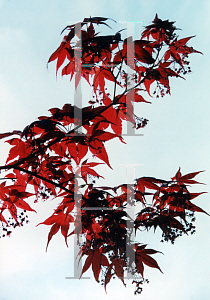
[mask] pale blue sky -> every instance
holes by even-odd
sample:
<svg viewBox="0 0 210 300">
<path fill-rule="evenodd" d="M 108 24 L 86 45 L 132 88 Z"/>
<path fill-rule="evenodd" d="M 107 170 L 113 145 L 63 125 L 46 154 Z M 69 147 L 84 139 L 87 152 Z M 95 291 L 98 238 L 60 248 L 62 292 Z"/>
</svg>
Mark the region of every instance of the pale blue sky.
<svg viewBox="0 0 210 300">
<path fill-rule="evenodd" d="M 173 176 L 180 166 L 183 174 L 195 171 L 207 170 L 196 177 L 198 181 L 205 182 L 207 186 L 198 186 L 192 191 L 210 191 L 210 148 L 209 131 L 210 127 L 209 116 L 209 72 L 210 62 L 209 55 L 210 43 L 209 26 L 210 4 L 208 0 L 194 1 L 190 0 L 124 1 L 80 0 L 76 1 L 66 0 L 25 1 L 21 0 L 0 0 L 0 133 L 16 129 L 22 129 L 41 115 L 45 115 L 50 107 L 61 107 L 66 103 L 73 103 L 74 84 L 69 84 L 69 78 L 55 77 L 55 64 L 51 63 L 47 71 L 46 64 L 49 57 L 61 42 L 60 32 L 66 26 L 91 15 L 109 17 L 118 21 L 143 21 L 143 25 L 147 25 L 153 20 L 156 13 L 164 20 L 176 21 L 176 26 L 183 29 L 179 32 L 180 38 L 196 35 L 189 44 L 205 54 L 193 54 L 190 58 L 193 73 L 185 78 L 188 80 L 175 79 L 171 81 L 171 95 L 161 99 L 152 99 L 153 105 L 143 104 L 136 107 L 137 115 L 145 117 L 150 120 L 143 132 L 145 137 L 126 137 L 127 146 L 117 141 L 108 143 L 107 147 L 113 171 L 106 167 L 98 169 L 107 180 L 99 183 L 105 185 L 117 185 L 126 181 L 125 169 L 118 167 L 123 163 L 144 164 L 135 171 L 137 176 L 152 176 L 166 180 Z M 58 234 L 52 239 L 47 254 L 45 248 L 49 226 L 34 226 L 49 216 L 57 204 L 50 202 L 31 206 L 38 211 L 37 215 L 30 213 L 31 223 L 23 228 L 16 228 L 11 237 L 0 241 L 0 300 L 44 299 L 48 300 L 93 299 L 136 299 L 133 294 L 134 287 L 129 282 L 126 290 L 120 281 L 116 280 L 110 283 L 107 288 L 108 294 L 93 280 L 66 280 L 65 276 L 73 276 L 73 239 L 69 241 L 70 248 L 66 248 L 63 238 Z M 179 239 L 174 245 L 160 243 L 160 233 L 139 235 L 139 241 L 150 245 L 150 247 L 163 252 L 154 256 L 157 260 L 164 274 L 155 269 L 145 268 L 145 276 L 150 280 L 139 299 L 148 300 L 198 300 L 208 300 L 210 295 L 209 277 L 210 262 L 209 255 L 210 247 L 209 234 L 210 218 L 203 214 L 197 214 L 197 231 L 195 235 Z M 194 202 L 210 213 L 209 193 L 197 198 Z M 4 162 L 8 147 L 1 142 L 0 164 Z M 140 24 L 136 31 L 137 38 L 141 28 Z M 118 31 L 122 26 L 118 24 L 114 26 Z M 87 94 L 83 92 L 84 99 Z"/>
</svg>

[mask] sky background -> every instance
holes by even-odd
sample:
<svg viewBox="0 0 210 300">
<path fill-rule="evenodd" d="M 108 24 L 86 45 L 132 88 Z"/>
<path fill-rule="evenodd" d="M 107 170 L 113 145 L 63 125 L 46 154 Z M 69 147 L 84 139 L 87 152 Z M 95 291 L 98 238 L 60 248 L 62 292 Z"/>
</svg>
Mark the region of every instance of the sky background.
<svg viewBox="0 0 210 300">
<path fill-rule="evenodd" d="M 209 136 L 210 128 L 209 113 L 210 109 L 209 98 L 209 73 L 210 61 L 209 57 L 210 39 L 209 28 L 210 2 L 206 0 L 195 1 L 189 0 L 125 1 L 79 0 L 75 1 L 57 0 L 34 1 L 12 0 L 0 0 L 0 133 L 16 129 L 21 130 L 41 115 L 47 115 L 48 108 L 57 107 L 61 108 L 65 103 L 73 103 L 74 91 L 74 83 L 69 84 L 69 78 L 55 77 L 55 63 L 51 63 L 47 71 L 46 64 L 49 57 L 59 45 L 62 38 L 59 34 L 64 27 L 90 16 L 99 16 L 108 17 L 118 21 L 144 21 L 136 27 L 136 38 L 140 38 L 141 27 L 148 25 L 154 19 L 156 12 L 162 20 L 176 21 L 176 26 L 183 30 L 178 32 L 181 38 L 196 35 L 188 44 L 205 54 L 191 54 L 190 59 L 193 73 L 185 78 L 188 80 L 177 79 L 171 80 L 171 95 L 160 99 L 147 97 L 153 104 L 143 104 L 136 106 L 136 114 L 151 120 L 143 131 L 144 137 L 126 137 L 127 145 L 112 141 L 107 144 L 107 150 L 113 170 L 105 166 L 97 169 L 107 180 L 99 181 L 99 185 L 115 186 L 126 182 L 126 169 L 118 166 L 122 164 L 144 164 L 136 169 L 136 177 L 151 176 L 167 180 L 172 178 L 180 166 L 183 174 L 203 170 L 207 170 L 197 176 L 197 180 L 206 184 L 191 188 L 192 192 L 210 191 L 210 141 Z M 176 241 L 174 245 L 160 243 L 161 235 L 157 230 L 156 236 L 152 232 L 138 236 L 140 242 L 149 244 L 150 248 L 162 251 L 165 255 L 157 254 L 153 256 L 158 262 L 164 274 L 155 269 L 145 267 L 145 276 L 151 282 L 145 285 L 141 296 L 133 296 L 134 287 L 129 281 L 126 289 L 117 278 L 109 283 L 106 294 L 101 286 L 95 282 L 91 273 L 86 273 L 93 278 L 89 280 L 68 280 L 64 277 L 73 276 L 74 255 L 73 248 L 73 238 L 69 240 L 69 249 L 65 245 L 63 237 L 59 234 L 54 236 L 46 254 L 45 250 L 49 226 L 35 226 L 51 215 L 57 203 L 51 201 L 35 205 L 31 200 L 31 205 L 38 213 L 29 213 L 30 223 L 22 228 L 16 228 L 11 237 L 0 240 L 0 300 L 44 299 L 48 300 L 93 299 L 119 299 L 166 300 L 209 300 L 210 288 L 209 282 L 210 272 L 210 242 L 209 238 L 210 218 L 204 214 L 197 214 L 196 222 L 197 232 L 192 236 L 184 236 Z M 209 193 L 196 198 L 194 203 L 210 213 Z M 1 141 L 0 148 L 0 165 L 4 163 L 9 148 Z M 84 88 L 82 92 L 83 99 L 89 99 L 90 92 Z M 116 31 L 125 27 L 124 24 L 110 24 Z M 113 33 L 110 29 L 109 34 Z"/>
</svg>

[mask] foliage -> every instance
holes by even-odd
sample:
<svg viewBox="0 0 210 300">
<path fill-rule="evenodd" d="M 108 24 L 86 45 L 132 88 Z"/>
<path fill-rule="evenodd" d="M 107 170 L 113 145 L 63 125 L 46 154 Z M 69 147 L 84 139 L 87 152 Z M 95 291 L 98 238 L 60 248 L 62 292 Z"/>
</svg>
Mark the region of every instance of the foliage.
<svg viewBox="0 0 210 300">
<path fill-rule="evenodd" d="M 115 274 L 124 283 L 126 270 L 134 275 L 136 286 L 135 294 L 140 293 L 142 289 L 140 285 L 144 282 L 144 265 L 161 270 L 156 261 L 150 256 L 159 252 L 152 249 L 147 249 L 145 244 L 134 242 L 132 228 L 136 231 L 160 228 L 162 232 L 162 241 L 169 241 L 173 243 L 178 236 L 195 232 L 194 219 L 194 212 L 205 212 L 190 201 L 203 193 L 191 193 L 188 186 L 198 183 L 193 178 L 201 172 L 190 173 L 183 176 L 180 170 L 169 181 L 150 177 L 142 177 L 129 184 L 123 184 L 113 187 L 95 187 L 95 179 L 103 176 L 95 171 L 95 167 L 103 163 L 112 168 L 105 146 L 107 141 L 117 138 L 123 143 L 122 130 L 123 121 L 132 123 L 134 128 L 139 129 L 145 126 L 149 120 L 135 116 L 133 109 L 133 102 L 151 103 L 144 98 L 152 93 L 159 97 L 170 93 L 169 78 L 174 77 L 181 78 L 191 71 L 189 66 L 188 55 L 192 53 L 201 53 L 186 45 L 192 37 L 179 39 L 173 22 L 163 21 L 156 16 L 151 25 L 145 27 L 140 39 L 133 41 L 132 36 L 122 40 L 120 31 L 114 35 L 100 36 L 94 27 L 104 25 L 110 27 L 107 23 L 108 18 L 96 17 L 85 18 L 81 23 L 68 26 L 62 31 L 68 31 L 57 50 L 51 55 L 48 62 L 57 61 L 56 72 L 62 67 L 61 75 L 70 75 L 70 82 L 75 76 L 75 85 L 77 89 L 82 76 L 92 88 L 92 98 L 89 102 L 89 106 L 81 108 L 71 104 L 65 104 L 62 109 L 50 108 L 50 117 L 42 116 L 21 131 L 2 133 L 0 139 L 6 138 L 11 147 L 5 165 L 0 167 L 4 174 L 0 188 L 0 220 L 2 224 L 3 236 L 11 234 L 11 227 L 21 226 L 27 220 L 26 211 L 35 211 L 27 202 L 29 197 L 35 197 L 35 203 L 41 199 L 60 198 L 60 203 L 52 215 L 40 224 L 51 225 L 46 247 L 60 228 L 66 243 L 69 236 L 82 234 L 84 240 L 80 245 L 80 258 L 86 256 L 81 276 L 91 267 L 96 281 L 101 281 L 105 288 Z M 129 206 L 138 208 L 134 221 L 125 210 Z M 112 84 L 112 94 L 108 93 L 106 86 Z M 75 118 L 76 112 L 82 116 L 82 120 Z M 8 210 L 11 216 L 7 221 L 5 215 Z M 129 260 L 126 250 L 132 254 Z M 96 159 L 90 161 L 90 154 Z M 81 26 L 81 32 L 76 29 Z M 70 225 L 73 227 L 69 233 Z M 80 48 L 82 43 L 82 53 Z M 78 124 L 75 129 L 74 124 Z"/>
</svg>

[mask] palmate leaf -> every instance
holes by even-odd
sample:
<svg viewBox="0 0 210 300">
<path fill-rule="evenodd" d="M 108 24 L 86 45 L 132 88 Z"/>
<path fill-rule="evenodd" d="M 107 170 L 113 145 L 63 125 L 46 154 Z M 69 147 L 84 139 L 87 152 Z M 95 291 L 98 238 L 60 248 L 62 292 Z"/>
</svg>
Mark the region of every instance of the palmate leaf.
<svg viewBox="0 0 210 300">
<path fill-rule="evenodd" d="M 82 277 L 82 276 L 90 267 L 92 264 L 92 270 L 96 281 L 99 282 L 99 277 L 101 270 L 101 266 L 105 266 L 109 267 L 110 265 L 107 258 L 104 254 L 102 254 L 100 249 L 96 249 L 95 251 L 91 250 L 87 250 L 89 251 L 86 253 L 88 255 L 85 261 L 80 278 Z M 84 255 L 83 253 L 82 256 Z"/>
<path fill-rule="evenodd" d="M 178 184 L 203 184 L 196 181 L 191 179 L 193 178 L 197 175 L 202 172 L 203 172 L 205 171 L 200 171 L 187 174 L 183 176 L 181 174 L 180 168 L 181 169 L 180 167 L 179 169 L 175 175 L 175 176 L 171 178 L 173 181 L 177 181 Z"/>
<path fill-rule="evenodd" d="M 151 249 L 145 249 L 146 245 L 137 246 L 139 245 L 137 243 L 134 247 L 135 251 L 135 261 L 137 269 L 144 278 L 144 265 L 142 264 L 145 264 L 150 267 L 159 269 L 161 273 L 162 271 L 155 260 L 151 257 L 149 256 L 152 254 L 161 253 L 161 252 Z"/>
<path fill-rule="evenodd" d="M 66 214 L 61 211 L 57 214 L 53 214 L 52 216 L 48 218 L 43 222 L 36 225 L 37 226 L 41 224 L 48 225 L 53 225 L 48 235 L 48 240 L 46 248 L 46 252 L 49 244 L 49 243 L 53 236 L 54 235 L 57 233 L 60 228 L 61 228 L 61 232 L 65 239 L 66 244 L 68 247 L 67 240 L 68 231 L 70 223 L 70 222 L 74 222 L 74 218 L 70 214 Z"/>
</svg>

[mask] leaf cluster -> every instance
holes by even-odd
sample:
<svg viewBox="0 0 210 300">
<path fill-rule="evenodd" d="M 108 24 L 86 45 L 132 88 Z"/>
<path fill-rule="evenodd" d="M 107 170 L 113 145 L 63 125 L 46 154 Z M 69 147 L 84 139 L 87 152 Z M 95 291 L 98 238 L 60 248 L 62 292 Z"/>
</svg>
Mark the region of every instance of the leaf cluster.
<svg viewBox="0 0 210 300">
<path fill-rule="evenodd" d="M 112 169 L 105 143 L 117 137 L 124 144 L 122 129 L 123 122 L 130 122 L 135 129 L 144 128 L 149 120 L 134 115 L 133 102 L 152 103 L 144 98 L 151 97 L 152 92 L 158 97 L 170 93 L 169 81 L 171 77 L 184 78 L 180 76 L 190 72 L 188 55 L 192 53 L 201 53 L 186 45 L 192 37 L 179 39 L 173 22 L 163 21 L 156 16 L 151 25 L 146 26 L 139 40 L 135 40 L 131 37 L 122 40 L 120 31 L 113 35 L 100 36 L 95 27 L 101 25 L 111 27 L 107 24 L 108 18 L 96 17 L 85 18 L 82 22 L 68 26 L 61 32 L 68 31 L 57 50 L 50 56 L 48 63 L 56 61 L 56 75 L 62 66 L 61 74 L 70 76 L 70 82 L 74 77 L 76 89 L 82 77 L 92 88 L 92 97 L 89 101 L 89 106 L 83 108 L 67 103 L 61 108 L 50 108 L 50 116 L 42 116 L 23 129 L 0 134 L 0 139 L 4 139 L 11 146 L 5 165 L 0 167 L 4 174 L 3 181 L 0 185 L 0 219 L 4 234 L 11 235 L 10 227 L 22 226 L 27 220 L 26 211 L 35 211 L 27 202 L 29 197 L 34 197 L 34 202 L 56 198 L 61 200 L 52 215 L 40 224 L 51 226 L 48 236 L 47 247 L 53 236 L 60 230 L 68 247 L 68 238 L 72 235 L 83 236 L 79 258 L 86 257 L 81 276 L 91 267 L 96 281 L 101 281 L 105 288 L 115 275 L 125 284 L 125 271 L 130 272 L 136 278 L 136 294 L 141 292 L 140 284 L 144 281 L 144 265 L 161 270 L 156 261 L 150 256 L 159 252 L 132 240 L 133 230 L 147 230 L 160 228 L 163 240 L 174 242 L 177 237 L 183 234 L 194 233 L 195 229 L 194 223 L 194 212 L 205 212 L 190 201 L 203 193 L 191 193 L 187 186 L 198 183 L 193 179 L 200 171 L 182 176 L 180 170 L 168 181 L 151 177 L 139 177 L 134 183 L 124 184 L 114 187 L 96 187 L 95 182 L 96 178 L 103 177 L 95 168 L 101 164 L 105 164 Z M 139 210 L 133 220 L 126 210 L 130 206 Z M 112 84 L 112 93 L 107 92 L 107 83 Z M 7 211 L 11 215 L 8 221 L 4 215 Z M 128 250 L 133 258 L 128 259 Z"/>
</svg>

